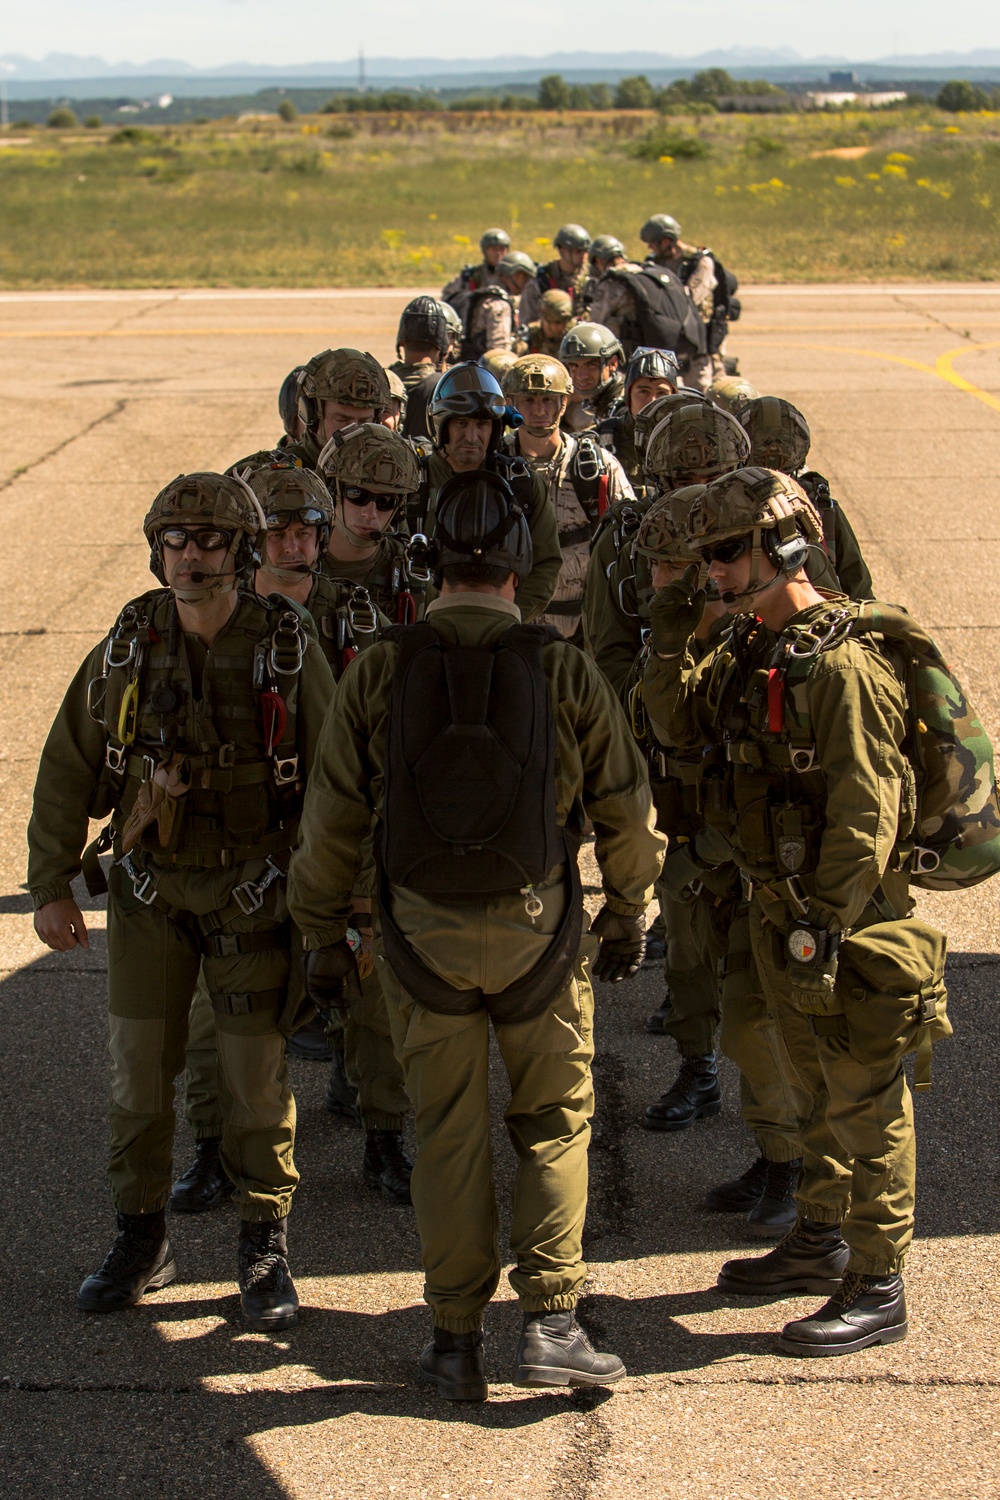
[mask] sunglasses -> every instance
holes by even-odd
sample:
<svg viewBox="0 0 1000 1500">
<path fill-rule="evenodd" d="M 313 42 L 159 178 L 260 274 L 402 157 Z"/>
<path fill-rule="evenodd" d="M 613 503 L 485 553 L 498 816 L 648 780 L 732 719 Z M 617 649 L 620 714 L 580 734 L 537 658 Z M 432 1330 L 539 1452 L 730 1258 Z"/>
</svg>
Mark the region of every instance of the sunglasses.
<svg viewBox="0 0 1000 1500">
<path fill-rule="evenodd" d="M 266 527 L 269 532 L 279 532 L 287 529 L 290 524 L 297 522 L 307 526 L 320 526 L 324 520 L 323 512 L 317 507 L 305 506 L 293 511 L 272 512 L 266 515 Z"/>
<path fill-rule="evenodd" d="M 181 551 L 192 541 L 202 552 L 212 552 L 226 549 L 231 545 L 233 533 L 226 530 L 211 528 L 190 529 L 183 527 L 171 527 L 163 530 L 160 534 L 163 545 L 171 550 Z"/>
<path fill-rule="evenodd" d="M 386 513 L 396 510 L 401 503 L 398 497 L 375 493 L 360 487 L 342 485 L 340 491 L 342 498 L 349 503 L 359 508 L 374 504 L 379 512 Z"/>
<path fill-rule="evenodd" d="M 743 556 L 751 546 L 752 537 L 748 536 L 731 538 L 714 545 L 697 549 L 701 557 L 706 564 L 717 562 L 727 565 L 733 563 Z"/>
</svg>

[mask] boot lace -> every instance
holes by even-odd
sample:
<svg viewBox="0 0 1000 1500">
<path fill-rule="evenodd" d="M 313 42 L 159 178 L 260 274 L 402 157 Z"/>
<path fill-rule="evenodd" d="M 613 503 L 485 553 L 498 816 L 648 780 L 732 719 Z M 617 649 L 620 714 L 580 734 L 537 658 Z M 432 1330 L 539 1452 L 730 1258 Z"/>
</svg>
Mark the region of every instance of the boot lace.
<svg viewBox="0 0 1000 1500">
<path fill-rule="evenodd" d="M 262 1286 L 279 1287 L 287 1269 L 286 1258 L 278 1246 L 277 1236 L 268 1235 L 265 1241 L 247 1243 L 241 1254 L 242 1283 L 245 1290 Z"/>
<path fill-rule="evenodd" d="M 865 1288 L 865 1280 L 862 1274 L 850 1270 L 845 1273 L 838 1289 L 832 1295 L 831 1299 L 845 1310 L 850 1307 Z"/>
</svg>

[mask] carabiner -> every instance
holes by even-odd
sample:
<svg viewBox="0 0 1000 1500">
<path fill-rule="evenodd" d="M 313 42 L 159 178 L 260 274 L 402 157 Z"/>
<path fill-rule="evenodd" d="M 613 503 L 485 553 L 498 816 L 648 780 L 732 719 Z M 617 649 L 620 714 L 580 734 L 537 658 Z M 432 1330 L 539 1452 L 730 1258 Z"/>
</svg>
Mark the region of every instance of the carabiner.
<svg viewBox="0 0 1000 1500">
<path fill-rule="evenodd" d="M 137 677 L 133 677 L 125 689 L 120 707 L 116 737 L 124 747 L 133 744 L 136 736 L 139 682 Z"/>
</svg>

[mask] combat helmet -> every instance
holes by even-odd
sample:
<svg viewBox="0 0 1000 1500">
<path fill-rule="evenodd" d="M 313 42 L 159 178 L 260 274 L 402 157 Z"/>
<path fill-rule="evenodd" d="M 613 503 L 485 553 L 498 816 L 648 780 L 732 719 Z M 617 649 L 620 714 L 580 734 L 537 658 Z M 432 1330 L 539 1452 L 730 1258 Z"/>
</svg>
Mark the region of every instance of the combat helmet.
<svg viewBox="0 0 1000 1500">
<path fill-rule="evenodd" d="M 567 324 L 573 319 L 573 306 L 572 299 L 567 292 L 557 289 L 550 289 L 541 296 L 539 307 L 539 317 L 550 322 Z"/>
<path fill-rule="evenodd" d="M 809 452 L 811 437 L 808 422 L 802 413 L 786 399 L 774 397 L 757 397 L 746 404 L 738 415 L 749 436 L 751 445 L 750 460 L 755 465 L 780 470 L 788 474 L 795 474 L 804 466 Z"/>
<path fill-rule="evenodd" d="M 749 439 L 737 419 L 708 403 L 682 404 L 669 412 L 649 433 L 646 445 L 644 465 L 647 474 L 669 487 L 697 475 L 720 475 L 745 464 L 749 455 Z"/>
<path fill-rule="evenodd" d="M 389 385 L 384 368 L 369 352 L 351 348 L 341 348 L 334 350 L 326 350 L 310 359 L 304 368 L 301 380 L 302 413 L 309 431 L 315 433 L 319 420 L 321 401 L 329 400 L 360 408 L 373 408 L 376 422 L 380 419 L 389 404 Z"/>
<path fill-rule="evenodd" d="M 799 483 L 782 472 L 755 466 L 739 468 L 712 480 L 692 507 L 688 523 L 688 539 L 698 551 L 732 540 L 749 539 L 751 550 L 751 566 L 747 588 L 739 594 L 722 594 L 727 606 L 751 606 L 752 599 L 783 575 L 791 576 L 805 564 L 810 546 L 822 546 L 823 534 L 820 516 Z M 760 581 L 761 557 L 766 555 L 778 571 L 774 580 Z"/>
<path fill-rule="evenodd" d="M 586 229 L 578 224 L 571 223 L 562 225 L 557 231 L 552 242 L 555 248 L 581 249 L 586 250 L 590 247 L 591 237 Z"/>
<path fill-rule="evenodd" d="M 298 436 L 300 419 L 299 408 L 299 392 L 300 380 L 305 368 L 304 366 L 296 366 L 283 380 L 278 396 L 278 409 L 283 428 L 288 437 L 295 441 Z"/>
<path fill-rule="evenodd" d="M 507 251 L 494 269 L 495 273 L 505 279 L 510 279 L 521 273 L 526 273 L 529 277 L 534 276 L 538 266 L 531 257 L 522 251 Z"/>
<path fill-rule="evenodd" d="M 759 390 L 743 377 L 724 374 L 713 379 L 709 387 L 709 394 L 718 406 L 739 418 L 747 403 L 759 397 Z"/>
<path fill-rule="evenodd" d="M 427 408 L 427 417 L 435 447 L 441 448 L 445 445 L 449 420 L 454 416 L 470 416 L 490 420 L 493 426 L 491 449 L 496 448 L 504 423 L 520 425 L 520 415 L 511 413 L 499 383 L 490 372 L 474 361 L 457 363 L 443 374 L 436 383 Z"/>
<path fill-rule="evenodd" d="M 491 248 L 501 248 L 507 251 L 512 241 L 506 231 L 498 227 L 494 227 L 484 231 L 479 240 L 480 249 L 484 252 Z"/>
<path fill-rule="evenodd" d="M 501 476 L 491 471 L 479 470 L 454 475 L 443 487 L 437 499 L 431 554 L 436 583 L 439 587 L 444 568 L 451 564 L 480 564 L 514 572 L 520 583 L 530 574 L 533 560 L 531 535 L 528 522 L 509 485 Z"/>
<path fill-rule="evenodd" d="M 608 234 L 603 234 L 595 237 L 591 244 L 589 252 L 589 260 L 593 266 L 598 262 L 605 263 L 619 256 L 627 258 L 627 252 L 623 243 L 615 236 Z"/>
<path fill-rule="evenodd" d="M 209 472 L 180 474 L 158 493 L 143 521 L 143 531 L 151 547 L 150 570 L 162 585 L 166 583 L 163 555 L 162 534 L 172 527 L 198 526 L 202 530 L 217 529 L 231 534 L 224 565 L 219 573 L 192 578 L 190 586 L 173 590 L 182 601 L 193 604 L 205 603 L 217 593 L 232 591 L 240 578 L 246 578 L 261 562 L 258 544 L 266 525 L 259 501 L 245 481 L 237 477 Z"/>
<path fill-rule="evenodd" d="M 599 358 L 603 363 L 613 357 L 624 358 L 624 352 L 619 339 L 604 325 L 589 321 L 581 321 L 566 332 L 560 344 L 559 359 L 565 364 L 570 361 Z"/>
<path fill-rule="evenodd" d="M 661 213 L 651 216 L 643 225 L 640 231 L 640 237 L 644 242 L 652 247 L 657 246 L 665 237 L 675 241 L 679 240 L 681 233 L 681 227 L 677 220 L 670 215 Z"/>
<path fill-rule="evenodd" d="M 668 414 L 685 406 L 710 405 L 710 397 L 693 388 L 682 387 L 674 392 L 654 399 L 644 407 L 633 417 L 634 443 L 638 457 L 643 458 L 650 434 Z"/>
<path fill-rule="evenodd" d="M 638 528 L 633 545 L 634 552 L 655 562 L 661 561 L 685 568 L 701 560 L 688 539 L 688 518 L 693 505 L 700 497 L 705 485 L 690 485 L 658 498 L 646 511 Z"/>
<path fill-rule="evenodd" d="M 511 350 L 492 349 L 485 352 L 479 359 L 480 366 L 491 374 L 501 386 L 506 372 L 518 361 L 518 356 Z"/>
<path fill-rule="evenodd" d="M 282 451 L 277 449 L 271 461 L 255 469 L 246 476 L 246 482 L 260 503 L 267 531 L 282 530 L 296 515 L 304 524 L 318 526 L 321 549 L 327 545 L 333 517 L 333 504 L 329 490 L 319 474 L 283 459 Z"/>
<path fill-rule="evenodd" d="M 573 383 L 566 368 L 556 359 L 546 355 L 531 354 L 520 357 L 509 369 L 503 378 L 503 393 L 516 408 L 519 399 L 529 394 L 552 394 L 560 398 L 551 421 L 543 425 L 525 423 L 525 431 L 534 436 L 548 436 L 556 430 L 569 396 L 573 394 Z"/>
<path fill-rule="evenodd" d="M 405 385 L 397 373 L 389 368 L 385 368 L 390 394 L 390 401 L 399 402 L 399 413 L 400 421 L 405 416 L 409 394 Z"/>
<path fill-rule="evenodd" d="M 396 336 L 397 353 L 404 344 L 422 344 L 435 346 L 442 356 L 448 349 L 452 340 L 452 334 L 443 303 L 430 295 L 422 295 L 410 300 L 401 314 Z"/>
<path fill-rule="evenodd" d="M 334 433 L 318 457 L 317 468 L 334 486 L 334 494 L 339 495 L 344 488 L 363 490 L 376 495 L 395 496 L 401 501 L 417 491 L 420 480 L 419 463 L 412 447 L 402 436 L 379 423 L 354 423 Z"/>
</svg>

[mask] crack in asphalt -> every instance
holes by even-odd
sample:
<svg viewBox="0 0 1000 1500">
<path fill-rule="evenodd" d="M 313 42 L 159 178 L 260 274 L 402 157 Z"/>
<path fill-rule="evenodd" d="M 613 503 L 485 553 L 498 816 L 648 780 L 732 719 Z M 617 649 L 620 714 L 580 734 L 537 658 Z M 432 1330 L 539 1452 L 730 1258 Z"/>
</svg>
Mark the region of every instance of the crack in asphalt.
<svg viewBox="0 0 1000 1500">
<path fill-rule="evenodd" d="M 103 423 L 112 420 L 123 412 L 127 405 L 127 400 L 123 398 L 116 401 L 113 407 L 87 424 L 77 432 L 66 438 L 31 462 L 18 467 L 5 479 L 0 482 L 0 492 L 9 488 L 25 475 L 40 466 L 79 439 L 87 435 Z"/>
<path fill-rule="evenodd" d="M 972 335 L 969 329 L 958 328 L 944 319 L 913 302 L 904 296 L 897 294 L 893 296 L 893 301 L 907 312 L 916 312 L 960 339 L 971 340 Z"/>
</svg>

